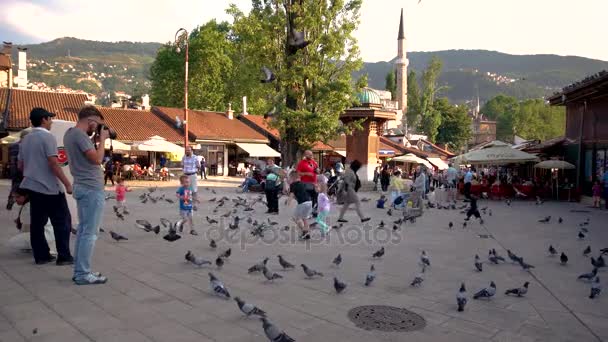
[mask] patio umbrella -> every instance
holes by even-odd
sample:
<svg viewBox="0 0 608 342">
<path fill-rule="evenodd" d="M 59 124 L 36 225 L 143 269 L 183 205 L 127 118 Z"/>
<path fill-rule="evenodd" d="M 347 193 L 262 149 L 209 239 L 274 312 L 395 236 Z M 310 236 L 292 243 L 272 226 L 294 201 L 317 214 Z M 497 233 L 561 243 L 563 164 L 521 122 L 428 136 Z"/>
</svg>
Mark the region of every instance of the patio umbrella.
<svg viewBox="0 0 608 342">
<path fill-rule="evenodd" d="M 425 165 L 428 168 L 432 168 L 432 166 L 430 162 L 417 156 L 412 153 L 409 153 L 404 155 L 395 157 L 391 161 L 396 161 L 408 163 L 421 164 Z"/>
<path fill-rule="evenodd" d="M 474 164 L 489 164 L 496 165 L 516 163 L 522 163 L 534 161 L 538 161 L 538 157 L 528 153 L 514 149 L 509 145 L 500 141 L 493 141 L 482 148 L 482 149 L 471 151 L 462 155 L 455 157 L 455 161 L 459 163 Z"/>
<path fill-rule="evenodd" d="M 115 151 L 129 151 L 131 150 L 131 146 L 121 142 L 117 140 L 112 140 L 108 139 L 105 141 L 104 148 L 109 150 L 111 145 L 113 149 Z"/>
<path fill-rule="evenodd" d="M 152 136 L 151 138 L 143 142 L 134 145 L 133 148 L 135 150 L 155 152 L 168 152 L 178 154 L 183 154 L 184 148 L 178 145 L 172 143 L 168 141 L 164 138 L 159 136 Z"/>
<path fill-rule="evenodd" d="M 565 161 L 561 160 L 546 160 L 539 163 L 538 163 L 534 166 L 535 168 L 548 169 L 574 169 L 575 167 L 574 165 Z"/>
</svg>

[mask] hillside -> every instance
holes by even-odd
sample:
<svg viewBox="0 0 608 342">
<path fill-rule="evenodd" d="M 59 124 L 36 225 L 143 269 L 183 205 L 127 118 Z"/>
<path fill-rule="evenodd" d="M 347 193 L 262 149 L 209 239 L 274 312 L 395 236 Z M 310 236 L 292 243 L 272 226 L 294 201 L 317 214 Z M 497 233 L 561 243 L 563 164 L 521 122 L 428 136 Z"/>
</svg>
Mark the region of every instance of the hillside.
<svg viewBox="0 0 608 342">
<path fill-rule="evenodd" d="M 451 87 L 444 95 L 456 102 L 464 102 L 476 97 L 478 88 L 481 100 L 485 101 L 499 93 L 502 93 L 520 98 L 537 98 L 554 92 L 562 87 L 586 76 L 608 68 L 608 62 L 573 56 L 541 55 L 512 55 L 493 51 L 481 50 L 448 50 L 432 52 L 408 52 L 408 58 L 410 62 L 409 68 L 415 70 L 419 76 L 432 56 L 436 55 L 443 61 L 444 67 L 440 82 Z M 392 68 L 392 62 L 365 63 L 364 67 L 357 75 L 367 73 L 370 87 L 384 89 L 386 75 Z"/>
<path fill-rule="evenodd" d="M 475 98 L 478 91 L 482 102 L 502 93 L 520 98 L 537 98 L 549 94 L 574 81 L 604 69 L 608 69 L 608 62 L 573 56 L 564 57 L 555 55 L 511 55 L 494 51 L 478 50 L 448 50 L 433 52 L 408 52 L 408 58 L 410 62 L 409 68 L 415 70 L 419 75 L 433 55 L 437 55 L 444 63 L 444 69 L 439 81 L 450 88 L 443 94 L 455 102 L 465 102 Z M 30 82 L 45 82 L 48 86 L 55 87 L 62 85 L 71 88 L 84 90 L 99 96 L 119 90 L 134 95 L 140 95 L 148 91 L 150 84 L 148 78 L 149 68 L 161 43 L 123 42 L 100 42 L 66 37 L 39 44 L 24 45 L 28 50 L 28 74 Z M 392 70 L 392 62 L 379 62 L 375 63 L 365 63 L 364 68 L 354 76 L 368 73 L 368 83 L 372 88 L 384 89 L 384 80 L 388 71 Z M 14 62 L 17 63 L 17 50 L 14 48 Z"/>
</svg>

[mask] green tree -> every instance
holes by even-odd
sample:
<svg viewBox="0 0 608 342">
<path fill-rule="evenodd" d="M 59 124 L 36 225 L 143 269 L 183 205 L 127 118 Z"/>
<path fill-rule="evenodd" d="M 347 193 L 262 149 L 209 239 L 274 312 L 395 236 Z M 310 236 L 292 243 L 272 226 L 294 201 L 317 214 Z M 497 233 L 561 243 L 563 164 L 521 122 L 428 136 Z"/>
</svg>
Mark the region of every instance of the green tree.
<svg viewBox="0 0 608 342">
<path fill-rule="evenodd" d="M 358 48 L 353 34 L 359 23 L 361 0 L 339 0 L 327 1 L 305 0 L 253 0 L 251 12 L 246 16 L 233 5 L 228 11 L 234 18 L 233 39 L 237 45 L 235 58 L 242 57 L 250 60 L 242 65 L 248 69 L 245 73 L 236 72 L 235 80 L 244 80 L 244 84 L 253 84 L 252 78 L 257 78 L 259 88 L 260 67 L 265 66 L 273 71 L 277 79 L 275 83 L 262 85 L 263 89 L 250 91 L 262 95 L 267 105 L 265 110 L 275 112 L 271 124 L 281 132 L 283 162 L 288 166 L 297 160 L 297 153 L 315 142 L 334 138 L 340 126 L 338 115 L 351 106 L 354 93 L 362 83 L 352 81 L 351 74 L 362 66 Z M 297 50 L 287 44 L 292 31 L 298 32 L 303 31 L 309 44 L 305 49 Z M 246 52 L 251 54 L 240 55 Z"/>
<path fill-rule="evenodd" d="M 391 93 L 391 98 L 396 101 L 396 83 L 395 72 L 392 70 L 386 74 L 385 81 L 385 90 L 390 91 Z"/>
<path fill-rule="evenodd" d="M 420 119 L 420 98 L 421 96 L 416 73 L 413 69 L 408 73 L 407 84 L 407 110 L 406 117 L 408 129 L 409 130 L 415 131 L 419 125 Z"/>
<path fill-rule="evenodd" d="M 519 110 L 519 104 L 517 99 L 510 96 L 506 96 L 501 94 L 487 101 L 481 109 L 481 113 L 487 117 L 488 119 L 497 121 L 496 133 L 498 140 L 508 141 L 512 141 L 514 135 L 513 124 L 514 116 Z"/>
<path fill-rule="evenodd" d="M 441 113 L 433 107 L 436 95 L 445 87 L 439 87 L 437 80 L 441 72 L 442 66 L 442 62 L 438 57 L 434 55 L 429 62 L 426 68 L 422 74 L 422 84 L 423 88 L 420 107 L 421 125 L 421 129 L 428 137 L 430 141 L 435 142 L 437 134 L 437 130 L 441 124 Z"/>
<path fill-rule="evenodd" d="M 519 109 L 514 116 L 513 125 L 513 129 L 515 134 L 526 139 L 535 139 L 544 140 L 564 135 L 565 125 L 565 110 L 561 107 L 553 107 L 546 104 L 540 99 L 531 99 L 520 102 Z"/>
<path fill-rule="evenodd" d="M 448 145 L 453 149 L 458 150 L 466 144 L 471 135 L 471 119 L 468 113 L 468 109 L 464 106 L 456 106 L 450 104 L 447 98 L 440 98 L 434 102 L 434 109 L 440 112 L 442 120 L 440 125 L 438 128 L 438 133 L 436 138 L 436 142 Z"/>
</svg>

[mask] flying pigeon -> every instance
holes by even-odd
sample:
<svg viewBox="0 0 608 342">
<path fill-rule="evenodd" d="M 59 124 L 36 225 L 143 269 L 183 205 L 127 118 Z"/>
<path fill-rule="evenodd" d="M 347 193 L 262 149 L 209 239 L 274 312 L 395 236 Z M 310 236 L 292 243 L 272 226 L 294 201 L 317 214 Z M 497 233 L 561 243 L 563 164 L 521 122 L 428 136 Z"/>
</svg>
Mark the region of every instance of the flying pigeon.
<svg viewBox="0 0 608 342">
<path fill-rule="evenodd" d="M 314 276 L 318 276 L 323 277 L 323 273 L 317 271 L 310 268 L 304 264 L 301 264 L 301 266 L 304 272 L 308 278 L 313 278 Z"/>
<path fill-rule="evenodd" d="M 212 263 L 211 262 L 200 257 L 195 256 L 190 250 L 188 250 L 185 256 L 185 259 L 191 263 L 195 265 L 200 267 L 206 264 L 207 264 L 211 265 Z"/>
<path fill-rule="evenodd" d="M 373 281 L 374 281 L 376 277 L 375 268 L 373 264 L 372 264 L 370 268 L 370 271 L 367 273 L 365 282 L 365 286 L 370 286 Z"/>
<path fill-rule="evenodd" d="M 231 255 L 231 248 L 228 249 L 223 253 L 218 256 L 224 259 L 228 259 Z"/>
<path fill-rule="evenodd" d="M 119 234 L 112 231 L 110 231 L 110 234 L 113 239 L 118 242 L 122 240 L 127 240 L 129 239 L 124 236 Z"/>
<path fill-rule="evenodd" d="M 568 261 L 568 257 L 567 256 L 563 251 L 560 256 L 560 261 L 562 265 L 566 265 Z"/>
<path fill-rule="evenodd" d="M 475 264 L 474 262 L 476 269 L 480 272 L 482 272 L 483 268 L 482 270 L 482 262 L 481 262 L 479 257 L 476 253 L 475 258 Z"/>
<path fill-rule="evenodd" d="M 283 278 L 283 276 L 277 273 L 271 271 L 266 267 L 264 267 L 262 271 L 265 278 L 270 281 L 274 281 L 275 279 L 279 279 Z"/>
<path fill-rule="evenodd" d="M 159 234 L 160 230 L 160 226 L 153 227 L 147 220 L 136 220 L 136 226 L 143 230 L 147 232 L 152 232 L 152 230 L 155 234 Z"/>
<path fill-rule="evenodd" d="M 234 297 L 235 301 L 236 301 L 239 308 L 246 316 L 257 315 L 263 317 L 267 314 L 262 310 L 251 304 L 245 302 L 241 299 L 238 297 Z"/>
<path fill-rule="evenodd" d="M 557 250 L 551 245 L 550 245 L 548 250 L 551 256 L 555 256 L 557 254 Z"/>
<path fill-rule="evenodd" d="M 269 83 L 273 82 L 276 78 L 274 74 L 270 69 L 265 66 L 264 65 L 261 69 L 261 70 L 264 74 L 264 78 L 262 80 L 261 78 L 261 83 Z"/>
<path fill-rule="evenodd" d="M 546 216 L 546 217 L 538 221 L 538 222 L 543 223 L 548 223 L 550 221 L 551 217 L 552 216 Z"/>
<path fill-rule="evenodd" d="M 179 231 L 183 231 L 183 226 L 184 220 L 180 220 L 175 223 L 173 223 L 166 219 L 162 218 L 161 219 L 161 223 L 164 226 L 169 228 L 169 232 L 162 238 L 164 239 L 171 242 L 175 241 L 181 238 L 181 236 L 177 233 L 178 229 Z"/>
<path fill-rule="evenodd" d="M 377 251 L 374 253 L 373 253 L 372 257 L 375 258 L 382 258 L 385 253 L 385 248 L 383 247 L 381 247 L 381 249 Z"/>
<path fill-rule="evenodd" d="M 598 270 L 599 269 L 595 268 L 589 273 L 585 273 L 578 276 L 577 279 L 582 280 L 586 280 L 590 281 L 594 279 L 596 276 L 598 272 Z"/>
<path fill-rule="evenodd" d="M 591 263 L 594 267 L 599 268 L 606 267 L 605 261 L 604 260 L 602 256 L 600 255 L 597 260 L 592 257 L 591 258 Z"/>
<path fill-rule="evenodd" d="M 422 264 L 430 267 L 430 261 L 429 257 L 426 252 L 426 251 L 423 250 L 421 253 L 420 260 Z"/>
<path fill-rule="evenodd" d="M 265 334 L 269 340 L 269 341 L 274 342 L 295 342 L 295 340 L 289 336 L 266 318 L 267 317 L 262 317 L 261 319 L 263 323 L 263 327 Z"/>
<path fill-rule="evenodd" d="M 333 259 L 332 263 L 337 267 L 339 267 L 342 261 L 342 257 L 341 254 L 339 254 Z"/>
<path fill-rule="evenodd" d="M 269 258 L 266 258 L 261 262 L 252 266 L 248 269 L 248 273 L 252 273 L 259 272 L 264 271 L 262 270 L 266 267 L 267 261 L 268 263 Z"/>
<path fill-rule="evenodd" d="M 281 265 L 284 270 L 289 269 L 293 269 L 295 266 L 287 261 L 281 256 L 283 255 L 278 255 L 279 264 Z"/>
<path fill-rule="evenodd" d="M 601 255 L 608 254 L 608 248 L 604 248 L 600 250 Z"/>
<path fill-rule="evenodd" d="M 334 287 L 337 293 L 339 294 L 345 290 L 347 286 L 347 284 L 341 281 L 336 277 L 334 277 Z"/>
<path fill-rule="evenodd" d="M 593 299 L 601 294 L 601 287 L 600 280 L 599 276 L 597 276 L 592 283 L 591 288 L 589 299 Z"/>
<path fill-rule="evenodd" d="M 230 295 L 224 284 L 216 277 L 210 272 L 208 273 L 210 280 L 210 286 L 213 292 L 217 295 L 223 297 L 227 299 L 230 298 Z"/>
<path fill-rule="evenodd" d="M 211 239 L 210 244 L 209 243 L 210 248 L 215 249 L 217 248 L 217 244 L 215 240 L 213 239 Z"/>
<path fill-rule="evenodd" d="M 292 30 L 291 34 L 288 39 L 288 44 L 292 47 L 293 47 L 297 50 L 305 48 L 310 42 L 305 40 L 305 36 L 304 32 Z"/>
<path fill-rule="evenodd" d="M 421 273 L 419 273 L 413 280 L 410 284 L 410 286 L 415 287 L 419 287 L 422 283 L 424 280 L 423 274 Z"/>
<path fill-rule="evenodd" d="M 496 286 L 494 282 L 492 280 L 489 287 L 484 288 L 476 293 L 474 294 L 473 299 L 486 298 L 490 298 L 494 296 L 496 292 Z"/>
<path fill-rule="evenodd" d="M 506 290 L 505 295 L 514 295 L 518 297 L 521 297 L 525 295 L 528 291 L 529 282 L 526 281 L 523 285 L 522 287 L 510 289 Z"/>
<path fill-rule="evenodd" d="M 467 302 L 466 291 L 465 284 L 461 282 L 461 286 L 458 293 L 457 292 L 456 300 L 457 298 L 458 311 L 460 312 L 464 311 L 464 308 Z"/>
</svg>

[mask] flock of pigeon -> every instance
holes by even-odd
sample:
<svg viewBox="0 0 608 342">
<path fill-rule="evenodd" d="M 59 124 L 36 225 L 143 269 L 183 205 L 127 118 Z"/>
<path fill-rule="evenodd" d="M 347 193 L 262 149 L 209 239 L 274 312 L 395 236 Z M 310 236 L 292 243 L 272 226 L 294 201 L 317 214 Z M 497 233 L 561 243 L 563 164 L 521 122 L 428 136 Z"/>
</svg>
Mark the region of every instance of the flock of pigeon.
<svg viewBox="0 0 608 342">
<path fill-rule="evenodd" d="M 242 312 L 248 316 L 260 316 L 266 336 L 272 341 L 294 341 L 288 335 L 269 320 L 265 311 L 245 301 L 239 297 L 232 297 L 226 285 L 214 273 L 208 272 L 211 291 L 220 297 L 228 299 L 233 298 Z M 220 215 L 225 218 L 238 214 L 238 207 L 242 208 L 243 213 L 252 211 L 257 203 L 265 204 L 262 196 L 248 200 L 239 196 L 233 199 L 225 197 L 213 198 L 207 201 L 216 205 L 212 212 L 216 214 L 223 208 L 228 211 Z M 183 220 L 174 222 L 161 217 L 159 225 L 152 225 L 149 221 L 142 219 L 136 220 L 136 226 L 144 231 L 158 234 L 162 231 L 167 230 L 163 238 L 171 242 L 180 239 L 184 224 Z M 608 248 L 600 249 L 600 255 L 596 258 L 590 257 L 593 271 L 579 275 L 578 279 L 592 283 L 589 298 L 594 299 L 602 292 L 598 270 L 606 267 L 603 255 L 608 253 Z M 185 260 L 198 267 L 214 266 L 221 270 L 233 251 L 229 248 L 219 253 L 215 260 L 208 260 L 189 251 L 185 255 Z M 272 271 L 268 266 L 269 257 L 248 268 L 248 274 L 261 274 L 269 283 L 282 279 L 283 275 Z M 430 254 L 424 250 L 420 254 L 420 271 L 409 284 L 413 287 L 420 287 L 425 279 L 425 270 L 431 266 Z M 261 223 L 249 216 L 246 221 L 251 227 L 250 234 L 263 237 L 264 231 L 279 225 L 269 218 Z M 491 281 L 488 287 L 479 290 L 471 297 L 475 299 L 492 299 L 496 294 L 497 288 L 495 282 Z M 156 188 L 150 188 L 139 197 L 142 203 L 150 202 L 155 203 L 171 200 L 162 195 L 155 197 Z M 468 300 L 466 285 L 462 282 L 456 295 L 457 311 L 464 311 Z M 507 248 L 507 258 L 514 264 L 518 264 L 525 272 L 535 268 Z M 530 283 L 526 281 L 521 287 L 507 289 L 504 294 L 519 297 L 527 295 Z M 508 261 L 502 256 L 494 249 L 489 249 L 487 259 L 489 264 L 497 265 Z M 303 263 L 299 265 L 307 278 L 323 278 L 324 274 Z M 569 259 L 565 252 L 558 252 L 551 244 L 548 249 L 549 257 L 559 256 L 561 265 L 566 265 Z M 364 277 L 364 286 L 371 286 L 377 276 L 373 263 Z M 333 287 L 338 295 L 347 289 L 348 284 L 337 277 L 333 277 Z M 277 255 L 278 261 L 283 270 L 291 270 L 297 267 L 283 255 Z M 580 223 L 579 239 L 584 239 L 589 230 L 590 219 Z M 415 222 L 404 212 L 404 216 L 393 222 L 393 230 L 397 230 L 409 220 Z M 238 230 L 242 219 L 235 215 L 228 224 L 228 229 Z M 478 255 L 474 255 L 474 269 L 483 272 L 484 263 Z M 436 206 L 437 209 L 460 209 L 462 214 L 466 212 L 467 204 L 456 208 L 456 203 L 446 206 Z M 372 259 L 379 260 L 383 258 L 386 252 L 385 246 L 371 254 Z M 129 238 L 110 230 L 111 237 L 118 242 Z M 124 220 L 124 215 L 130 214 L 125 210 L 121 211 L 115 207 L 114 211 L 118 219 Z M 340 253 L 332 261 L 333 267 L 340 267 L 343 259 Z M 218 221 L 206 215 L 206 220 L 209 225 L 218 225 Z M 591 254 L 591 247 L 587 246 L 583 251 L 582 255 L 588 258 Z M 479 209 L 485 214 L 492 216 L 491 210 L 486 207 Z M 218 246 L 216 241 L 210 240 L 209 246 L 215 250 Z M 552 217 L 548 216 L 538 221 L 542 223 L 549 223 Z M 384 229 L 386 224 L 382 220 L 376 229 Z M 394 209 L 387 209 L 387 214 L 392 217 Z M 448 229 L 453 229 L 453 222 L 449 222 Z M 226 208 L 229 202 L 233 203 L 233 208 Z M 561 224 L 564 220 L 560 217 L 557 221 Z M 466 229 L 466 219 L 461 227 Z M 291 229 L 288 225 L 283 229 Z M 342 226 L 334 226 L 335 230 Z M 509 200 L 506 205 L 512 205 Z M 215 190 L 209 190 L 215 194 Z"/>
</svg>

